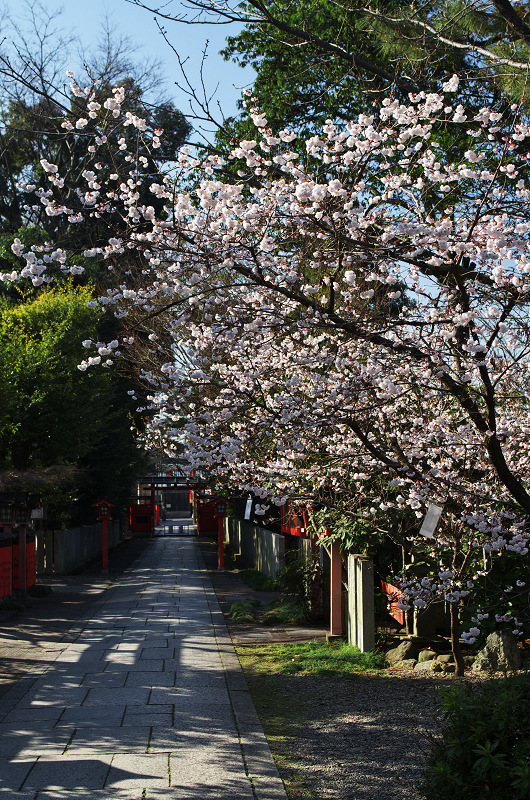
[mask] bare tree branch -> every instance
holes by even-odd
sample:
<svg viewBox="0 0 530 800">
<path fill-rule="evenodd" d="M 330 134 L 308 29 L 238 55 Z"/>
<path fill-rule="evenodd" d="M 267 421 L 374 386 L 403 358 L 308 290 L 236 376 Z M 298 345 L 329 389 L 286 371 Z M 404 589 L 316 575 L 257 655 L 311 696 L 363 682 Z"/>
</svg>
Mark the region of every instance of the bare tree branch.
<svg viewBox="0 0 530 800">
<path fill-rule="evenodd" d="M 334 42 L 320 38 L 310 31 L 290 25 L 270 10 L 266 3 L 259 0 L 249 0 L 248 4 L 257 11 L 254 17 L 242 10 L 233 9 L 225 3 L 207 2 L 189 0 L 184 6 L 196 10 L 200 14 L 218 15 L 222 20 L 216 22 L 211 19 L 200 20 L 197 16 L 189 20 L 183 15 L 171 15 L 149 6 L 139 0 L 127 0 L 127 2 L 147 10 L 164 19 L 185 24 L 216 24 L 237 22 L 250 25 L 268 25 L 285 34 L 296 39 L 300 42 L 314 45 L 319 50 L 337 57 L 346 62 L 356 69 L 363 70 L 369 74 L 387 81 L 405 93 L 418 92 L 422 87 L 416 82 L 384 69 L 353 51 L 345 48 Z"/>
</svg>

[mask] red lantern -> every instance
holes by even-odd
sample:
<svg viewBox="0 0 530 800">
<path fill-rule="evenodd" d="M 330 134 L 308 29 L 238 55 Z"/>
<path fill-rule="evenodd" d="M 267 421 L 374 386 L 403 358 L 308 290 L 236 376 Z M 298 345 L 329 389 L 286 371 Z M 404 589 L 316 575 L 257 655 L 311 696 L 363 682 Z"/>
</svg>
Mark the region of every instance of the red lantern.
<svg viewBox="0 0 530 800">
<path fill-rule="evenodd" d="M 102 574 L 108 574 L 108 520 L 111 519 L 111 507 L 115 507 L 115 505 L 106 500 L 101 500 L 91 505 L 97 508 L 98 514 L 98 519 L 102 524 Z"/>
</svg>

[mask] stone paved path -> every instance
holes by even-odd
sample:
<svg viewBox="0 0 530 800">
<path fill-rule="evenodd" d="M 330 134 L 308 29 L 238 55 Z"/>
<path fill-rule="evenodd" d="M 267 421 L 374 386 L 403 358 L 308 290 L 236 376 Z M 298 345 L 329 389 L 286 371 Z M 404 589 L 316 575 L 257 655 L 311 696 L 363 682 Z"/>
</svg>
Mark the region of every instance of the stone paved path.
<svg viewBox="0 0 530 800">
<path fill-rule="evenodd" d="M 137 561 L 76 626 L 77 637 L 48 650 L 38 665 L 0 699 L 0 795 L 15 800 L 184 800 L 286 800 L 285 791 L 274 764 L 209 579 L 204 571 L 196 540 L 189 538 L 156 538 Z"/>
</svg>

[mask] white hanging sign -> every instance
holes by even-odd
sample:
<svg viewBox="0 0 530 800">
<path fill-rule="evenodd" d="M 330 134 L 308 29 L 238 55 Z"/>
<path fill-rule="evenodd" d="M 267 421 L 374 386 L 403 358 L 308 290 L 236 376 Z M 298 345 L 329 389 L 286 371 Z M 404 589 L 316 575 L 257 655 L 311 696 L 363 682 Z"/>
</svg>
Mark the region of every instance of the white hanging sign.
<svg viewBox="0 0 530 800">
<path fill-rule="evenodd" d="M 250 495 L 247 500 L 245 511 L 244 519 L 248 521 L 249 520 L 250 520 L 252 508 L 253 499 Z"/>
<path fill-rule="evenodd" d="M 438 524 L 444 508 L 431 503 L 428 508 L 427 513 L 420 530 L 420 534 L 430 539 L 434 538 L 434 533 Z"/>
</svg>

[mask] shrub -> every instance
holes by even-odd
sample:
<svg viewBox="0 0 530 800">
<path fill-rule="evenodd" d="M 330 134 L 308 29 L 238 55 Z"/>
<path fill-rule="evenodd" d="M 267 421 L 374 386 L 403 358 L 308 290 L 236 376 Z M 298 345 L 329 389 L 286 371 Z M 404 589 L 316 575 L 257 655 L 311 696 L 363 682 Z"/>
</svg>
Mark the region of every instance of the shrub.
<svg viewBox="0 0 530 800">
<path fill-rule="evenodd" d="M 276 588 L 276 582 L 265 574 L 255 569 L 242 569 L 238 571 L 238 576 L 252 589 L 256 591 L 274 591 Z"/>
<path fill-rule="evenodd" d="M 35 584 L 27 589 L 27 594 L 33 597 L 43 597 L 47 596 L 52 593 L 52 589 L 50 586 L 41 584 Z"/>
<path fill-rule="evenodd" d="M 0 601 L 0 610 L 10 610 L 17 611 L 24 610 L 32 606 L 32 602 L 29 597 L 28 597 L 22 594 L 15 596 L 9 596 L 5 598 Z"/>
<path fill-rule="evenodd" d="M 305 618 L 308 618 L 310 614 L 310 600 L 311 592 L 316 573 L 317 565 L 311 558 L 301 558 L 296 551 L 286 552 L 285 566 L 279 570 L 276 576 L 276 583 L 278 588 L 281 593 L 294 600 L 305 607 Z"/>
<path fill-rule="evenodd" d="M 252 598 L 234 602 L 230 609 L 230 614 L 234 622 L 252 622 L 256 620 L 257 616 L 257 610 L 260 605 L 258 601 Z"/>
<path fill-rule="evenodd" d="M 295 597 L 286 597 L 274 602 L 266 612 L 263 618 L 264 624 L 272 625 L 279 623 L 302 623 L 308 620 L 308 613 L 307 604 L 302 599 Z"/>
<path fill-rule="evenodd" d="M 438 707 L 443 713 L 444 721 L 441 738 L 436 741 L 429 755 L 420 790 L 421 796 L 427 800 L 516 800 L 530 797 L 530 676 L 525 673 L 490 681 L 476 687 L 445 687 L 441 689 L 442 699 Z"/>
</svg>

